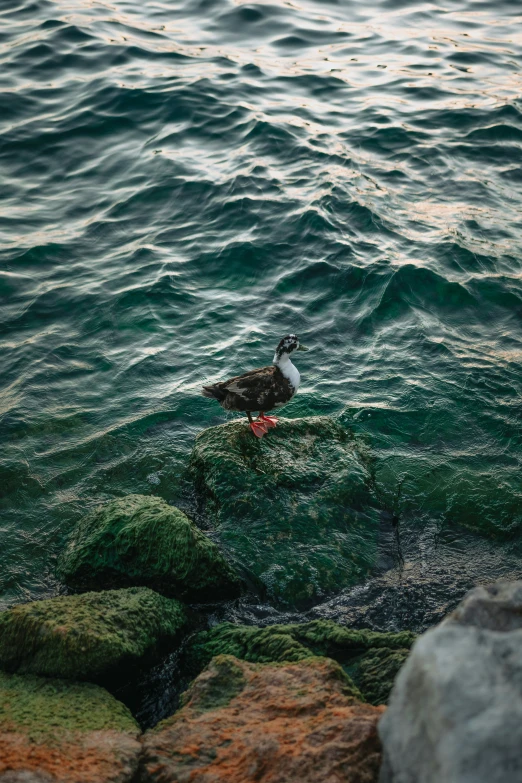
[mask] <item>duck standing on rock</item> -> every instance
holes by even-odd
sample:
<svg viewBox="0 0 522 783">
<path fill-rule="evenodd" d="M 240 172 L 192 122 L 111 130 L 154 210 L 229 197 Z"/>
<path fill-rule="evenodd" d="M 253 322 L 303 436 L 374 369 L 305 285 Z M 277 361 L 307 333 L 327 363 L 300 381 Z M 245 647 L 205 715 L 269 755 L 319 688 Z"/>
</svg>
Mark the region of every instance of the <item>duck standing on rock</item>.
<svg viewBox="0 0 522 783">
<path fill-rule="evenodd" d="M 290 359 L 291 354 L 297 350 L 305 351 L 309 349 L 301 345 L 296 335 L 290 334 L 283 338 L 277 346 L 272 365 L 250 371 L 244 374 L 213 385 L 203 387 L 202 392 L 203 396 L 216 399 L 224 409 L 243 412 L 247 414 L 251 431 L 258 438 L 264 437 L 270 427 L 276 427 L 278 420 L 273 416 L 265 416 L 266 412 L 282 406 L 291 400 L 298 390 L 300 382 L 300 373 Z M 259 412 L 257 420 L 253 421 L 251 413 L 255 411 Z"/>
</svg>

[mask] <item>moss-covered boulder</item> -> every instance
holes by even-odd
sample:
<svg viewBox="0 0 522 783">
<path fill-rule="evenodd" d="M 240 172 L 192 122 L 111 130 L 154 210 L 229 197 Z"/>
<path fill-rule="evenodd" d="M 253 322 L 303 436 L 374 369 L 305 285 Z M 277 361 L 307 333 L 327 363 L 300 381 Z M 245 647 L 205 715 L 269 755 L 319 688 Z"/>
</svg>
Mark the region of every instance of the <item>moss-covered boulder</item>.
<svg viewBox="0 0 522 783">
<path fill-rule="evenodd" d="M 244 422 L 233 422 L 205 430 L 197 437 L 192 456 L 192 464 L 197 488 L 224 547 L 245 567 L 265 584 L 271 598 L 284 604 L 303 605 L 310 604 L 363 578 L 375 564 L 380 516 L 376 508 L 367 453 L 359 441 L 336 421 L 328 416 L 291 420 L 281 419 L 278 426 L 261 439 L 254 438 Z"/>
<path fill-rule="evenodd" d="M 134 779 L 141 747 L 138 741 L 139 727 L 126 707 L 102 688 L 91 684 L 0 673 L 0 780 L 24 783 L 93 783 L 98 780 L 107 783 L 125 783 Z"/>
<path fill-rule="evenodd" d="M 410 652 L 410 648 L 371 648 L 343 668 L 349 674 L 357 684 L 367 702 L 374 704 L 380 704 L 387 703 L 394 683 L 399 671 L 405 662 Z"/>
<path fill-rule="evenodd" d="M 218 600 L 237 596 L 240 591 L 240 581 L 215 544 L 206 536 L 179 510 L 156 496 L 131 495 L 102 506 L 81 520 L 59 562 L 57 575 L 70 587 L 80 590 L 103 589 L 132 586 L 147 586 L 165 595 L 184 598 L 194 601 Z"/>
<path fill-rule="evenodd" d="M 327 656 L 338 661 L 349 675 L 367 701 L 373 704 L 381 704 L 386 702 L 396 676 L 407 656 L 415 637 L 411 632 L 387 633 L 350 629 L 329 621 L 319 620 L 301 624 L 277 625 L 261 628 L 253 626 L 238 626 L 231 623 L 223 623 L 195 635 L 185 650 L 186 666 L 191 676 L 196 676 L 216 655 L 227 654 L 254 663 L 297 662 L 317 656 Z"/>
<path fill-rule="evenodd" d="M 381 756 L 376 726 L 384 708 L 361 703 L 356 690 L 339 665 L 327 658 L 312 658 L 295 663 L 269 664 L 246 663 L 231 656 L 218 656 L 190 687 L 181 710 L 144 735 L 139 779 L 145 783 L 178 783 L 192 781 L 219 783 L 244 783 L 252 781 L 269 781 L 273 783 L 332 783 L 336 781 L 351 781 L 355 783 L 377 783 Z"/>
<path fill-rule="evenodd" d="M 177 600 L 165 598 L 147 588 L 129 588 L 120 590 L 59 597 L 16 606 L 0 614 L 0 668 L 12 672 L 85 680 L 102 683 L 118 681 L 145 659 L 160 651 L 164 645 L 176 643 L 188 623 L 185 609 Z"/>
</svg>

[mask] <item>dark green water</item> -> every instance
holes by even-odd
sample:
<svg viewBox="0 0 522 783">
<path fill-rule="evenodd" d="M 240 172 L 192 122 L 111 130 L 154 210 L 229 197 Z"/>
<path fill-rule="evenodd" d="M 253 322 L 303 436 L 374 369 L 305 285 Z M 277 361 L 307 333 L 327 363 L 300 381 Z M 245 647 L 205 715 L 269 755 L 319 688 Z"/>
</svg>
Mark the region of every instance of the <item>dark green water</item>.
<svg viewBox="0 0 522 783">
<path fill-rule="evenodd" d="M 522 524 L 521 435 L 522 353 L 522 21 L 515 2 L 393 2 L 189 0 L 174 3 L 79 0 L 9 0 L 0 6 L 0 429 L 0 597 L 3 605 L 54 594 L 59 587 L 53 576 L 55 558 L 79 516 L 98 502 L 131 492 L 152 493 L 182 504 L 183 472 L 197 431 L 226 419 L 218 405 L 198 395 L 201 384 L 270 362 L 279 337 L 293 330 L 314 350 L 300 358 L 303 387 L 285 415 L 332 414 L 368 437 L 377 459 L 377 477 L 384 502 L 400 521 L 402 560 L 385 545 L 376 590 L 390 567 L 438 585 L 522 571 L 519 543 Z M 317 610 L 341 618 L 340 600 Z"/>
</svg>

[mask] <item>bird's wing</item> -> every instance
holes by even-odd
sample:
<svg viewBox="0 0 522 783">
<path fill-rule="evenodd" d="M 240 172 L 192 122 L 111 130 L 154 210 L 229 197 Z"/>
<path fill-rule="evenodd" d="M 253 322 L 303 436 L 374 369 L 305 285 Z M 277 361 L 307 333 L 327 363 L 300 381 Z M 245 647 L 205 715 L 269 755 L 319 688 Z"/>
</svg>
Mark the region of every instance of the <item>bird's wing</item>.
<svg viewBox="0 0 522 783">
<path fill-rule="evenodd" d="M 274 366 L 267 366 L 246 373 L 223 382 L 220 386 L 223 390 L 246 399 L 255 396 L 266 394 L 273 388 L 275 374 L 278 369 Z"/>
</svg>

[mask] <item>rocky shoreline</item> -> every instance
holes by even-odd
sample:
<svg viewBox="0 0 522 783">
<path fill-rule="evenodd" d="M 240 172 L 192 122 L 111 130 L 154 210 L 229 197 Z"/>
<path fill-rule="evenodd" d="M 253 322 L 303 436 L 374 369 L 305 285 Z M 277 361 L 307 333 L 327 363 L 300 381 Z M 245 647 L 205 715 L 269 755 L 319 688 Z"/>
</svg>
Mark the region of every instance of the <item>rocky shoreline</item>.
<svg viewBox="0 0 522 783">
<path fill-rule="evenodd" d="M 329 417 L 284 421 L 269 437 L 257 442 L 238 422 L 207 429 L 197 438 L 192 459 L 192 473 L 198 501 L 212 525 L 211 539 L 180 510 L 155 497 L 132 495 L 109 502 L 80 521 L 60 559 L 57 574 L 70 593 L 21 605 L 0 613 L 0 783 L 93 783 L 101 780 L 134 783 L 280 781 L 377 783 L 417 783 L 421 781 L 467 781 L 456 745 L 443 736 L 433 744 L 439 689 L 454 690 L 466 706 L 466 687 L 463 633 L 474 635 L 478 661 L 488 675 L 501 712 L 501 688 L 518 687 L 518 675 L 507 675 L 494 658 L 517 657 L 514 641 L 522 631 L 522 588 L 517 582 L 472 593 L 457 612 L 420 638 L 405 626 L 378 632 L 361 618 L 340 623 L 327 619 L 249 624 L 219 620 L 220 607 L 262 594 L 285 617 L 329 597 L 335 603 L 342 588 L 369 590 L 386 597 L 385 576 L 364 581 L 377 567 L 383 524 L 394 527 L 388 510 L 380 507 L 368 451 L 362 443 Z M 171 658 L 165 691 L 151 694 L 161 703 L 154 720 L 137 721 L 136 685 Z M 474 741 L 465 721 L 478 720 L 481 742 L 488 740 L 487 693 L 483 686 L 472 717 L 454 708 L 469 742 Z M 475 777 L 473 781 L 512 781 L 506 761 L 503 777 Z M 429 722 L 421 738 L 429 749 L 413 753 L 410 749 Z M 471 756 L 478 769 L 485 761 L 476 747 Z M 381 745 L 378 728 L 384 745 L 384 763 L 381 773 Z M 438 605 L 442 617 L 453 607 Z M 430 758 L 438 759 L 431 778 Z M 500 632 L 503 644 L 489 639 Z M 453 717 L 441 713 L 441 725 Z M 497 714 L 496 733 L 504 724 Z"/>
</svg>

